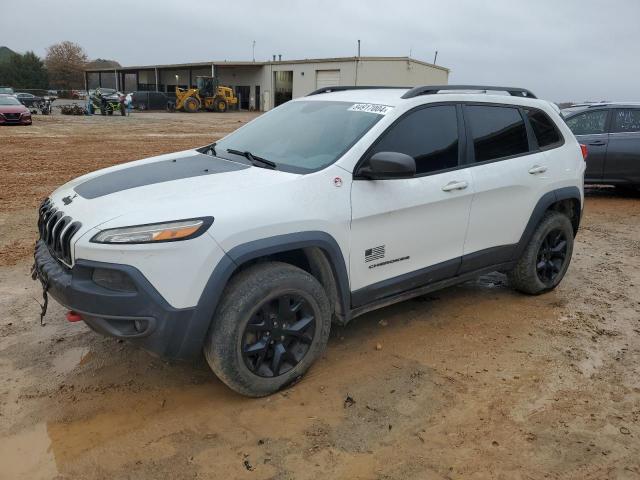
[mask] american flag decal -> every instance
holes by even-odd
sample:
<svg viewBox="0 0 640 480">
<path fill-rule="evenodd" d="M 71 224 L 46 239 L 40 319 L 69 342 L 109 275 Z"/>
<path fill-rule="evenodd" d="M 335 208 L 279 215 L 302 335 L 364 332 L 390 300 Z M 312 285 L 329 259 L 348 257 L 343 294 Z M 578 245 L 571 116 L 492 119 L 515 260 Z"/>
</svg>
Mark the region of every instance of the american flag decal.
<svg viewBox="0 0 640 480">
<path fill-rule="evenodd" d="M 383 245 L 364 250 L 365 252 L 365 263 L 384 258 L 385 254 L 385 246 Z"/>
</svg>

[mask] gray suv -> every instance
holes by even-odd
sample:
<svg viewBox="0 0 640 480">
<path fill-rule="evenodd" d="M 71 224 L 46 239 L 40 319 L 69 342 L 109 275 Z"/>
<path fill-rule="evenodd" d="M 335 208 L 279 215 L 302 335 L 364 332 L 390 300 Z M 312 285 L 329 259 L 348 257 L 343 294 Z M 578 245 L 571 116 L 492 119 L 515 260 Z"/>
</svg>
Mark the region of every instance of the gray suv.
<svg viewBox="0 0 640 480">
<path fill-rule="evenodd" d="M 587 168 L 585 174 L 585 183 L 598 184 L 609 184 L 623 187 L 640 188 L 640 103 L 597 103 L 570 107 L 562 111 L 565 121 L 580 143 L 588 147 Z"/>
</svg>

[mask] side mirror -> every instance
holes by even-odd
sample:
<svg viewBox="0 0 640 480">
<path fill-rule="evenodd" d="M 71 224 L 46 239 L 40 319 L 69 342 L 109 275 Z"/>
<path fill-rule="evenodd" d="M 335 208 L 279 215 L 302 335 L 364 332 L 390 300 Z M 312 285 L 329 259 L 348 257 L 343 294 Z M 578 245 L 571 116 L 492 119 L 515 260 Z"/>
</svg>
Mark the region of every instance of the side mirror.
<svg viewBox="0 0 640 480">
<path fill-rule="evenodd" d="M 376 180 L 389 179 L 395 179 L 410 178 L 416 175 L 416 166 L 414 158 L 405 154 L 397 152 L 378 152 L 372 156 L 364 166 L 359 169 L 358 176 Z"/>
</svg>

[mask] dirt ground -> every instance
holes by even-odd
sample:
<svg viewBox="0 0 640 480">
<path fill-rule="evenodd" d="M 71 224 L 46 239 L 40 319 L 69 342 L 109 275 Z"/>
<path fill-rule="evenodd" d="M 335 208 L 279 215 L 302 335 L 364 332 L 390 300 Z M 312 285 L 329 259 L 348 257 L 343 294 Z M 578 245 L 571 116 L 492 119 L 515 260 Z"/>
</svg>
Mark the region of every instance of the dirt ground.
<svg viewBox="0 0 640 480">
<path fill-rule="evenodd" d="M 205 366 L 165 362 L 126 344 L 91 333 L 83 324 L 66 323 L 63 309 L 52 301 L 45 327 L 38 324 L 40 289 L 29 277 L 31 248 L 35 237 L 35 206 L 49 191 L 66 180 L 96 168 L 151 155 L 205 144 L 251 119 L 253 114 L 139 114 L 128 118 L 36 117 L 33 127 L 0 128 L 0 479 L 153 479 L 164 478 L 289 479 L 345 478 L 352 479 L 640 479 L 640 197 L 625 196 L 606 188 L 590 189 L 571 267 L 558 290 L 533 298 L 511 292 L 504 277 L 497 274 L 363 316 L 344 328 L 334 327 L 327 352 L 298 385 L 266 399 L 248 399 L 231 392 Z"/>
</svg>

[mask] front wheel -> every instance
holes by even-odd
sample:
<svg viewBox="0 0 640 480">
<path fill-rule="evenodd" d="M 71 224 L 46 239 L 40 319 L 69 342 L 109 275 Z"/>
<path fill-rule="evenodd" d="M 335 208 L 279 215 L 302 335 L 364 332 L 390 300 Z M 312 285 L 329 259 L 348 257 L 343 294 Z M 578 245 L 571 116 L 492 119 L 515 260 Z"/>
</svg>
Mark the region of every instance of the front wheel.
<svg viewBox="0 0 640 480">
<path fill-rule="evenodd" d="M 228 104 L 224 98 L 216 97 L 214 100 L 214 110 L 218 112 L 222 113 L 226 112 L 228 108 Z"/>
<path fill-rule="evenodd" d="M 266 262 L 249 267 L 235 276 L 225 290 L 207 339 L 204 351 L 208 363 L 216 375 L 231 388 L 241 394 L 253 397 L 261 397 L 275 392 L 300 379 L 325 348 L 329 335 L 331 320 L 331 310 L 329 301 L 322 285 L 311 275 L 303 270 L 288 264 L 277 262 Z"/>
<path fill-rule="evenodd" d="M 568 217 L 560 212 L 550 211 L 545 214 L 513 270 L 508 275 L 510 283 L 516 290 L 533 295 L 540 294 L 553 289 L 560 283 L 568 268 L 572 255 L 574 240 L 573 227 Z"/>
</svg>

